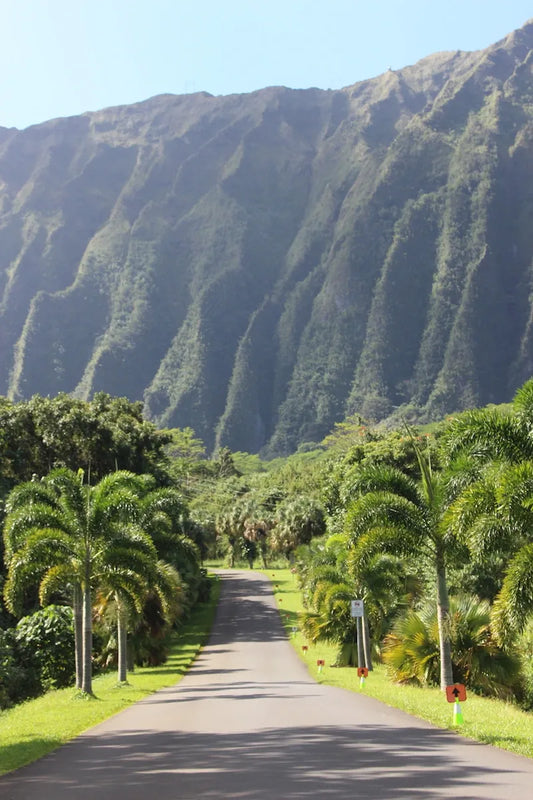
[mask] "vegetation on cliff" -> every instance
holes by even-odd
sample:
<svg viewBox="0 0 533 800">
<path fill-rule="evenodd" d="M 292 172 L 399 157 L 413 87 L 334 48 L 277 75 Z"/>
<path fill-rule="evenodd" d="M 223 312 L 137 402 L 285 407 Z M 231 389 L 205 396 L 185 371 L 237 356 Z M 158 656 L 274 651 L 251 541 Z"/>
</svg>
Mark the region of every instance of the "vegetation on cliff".
<svg viewBox="0 0 533 800">
<path fill-rule="evenodd" d="M 211 454 L 221 445 L 269 457 L 294 452 L 301 443 L 320 441 L 335 424 L 354 412 L 374 421 L 404 416 L 421 422 L 472 406 L 507 401 L 533 370 L 531 335 L 531 211 L 533 23 L 528 24 L 483 52 L 435 54 L 417 64 L 338 91 L 267 89 L 241 96 L 159 96 L 145 102 L 0 133 L 0 392 L 14 399 L 65 392 L 86 400 L 99 390 L 142 402 L 149 418 L 168 428 L 192 426 Z"/>
</svg>

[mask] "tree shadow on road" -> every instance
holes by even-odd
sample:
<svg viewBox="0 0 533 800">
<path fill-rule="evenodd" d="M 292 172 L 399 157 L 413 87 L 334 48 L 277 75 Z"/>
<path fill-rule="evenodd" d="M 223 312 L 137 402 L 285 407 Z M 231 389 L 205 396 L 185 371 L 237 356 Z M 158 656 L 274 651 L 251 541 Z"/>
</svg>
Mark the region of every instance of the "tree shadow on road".
<svg viewBox="0 0 533 800">
<path fill-rule="evenodd" d="M 80 737 L 39 762 L 0 780 L 0 796 L 15 800 L 64 800 L 69 797 L 78 800 L 145 800 L 149 797 L 165 800 L 207 799 L 290 800 L 313 797 L 326 800 L 346 800 L 351 797 L 379 800 L 435 800 L 442 797 L 452 797 L 456 800 L 519 797 L 526 796 L 512 789 L 513 771 L 503 772 L 490 766 L 474 767 L 444 749 L 456 740 L 451 733 L 430 729 L 406 728 L 399 731 L 376 725 L 357 729 L 328 727 L 271 729 L 251 734 L 238 733 L 224 734 L 135 731 L 120 734 Z M 387 752 L 387 769 L 383 768 L 383 751 Z M 499 782 L 508 782 L 511 786 L 496 788 Z"/>
</svg>

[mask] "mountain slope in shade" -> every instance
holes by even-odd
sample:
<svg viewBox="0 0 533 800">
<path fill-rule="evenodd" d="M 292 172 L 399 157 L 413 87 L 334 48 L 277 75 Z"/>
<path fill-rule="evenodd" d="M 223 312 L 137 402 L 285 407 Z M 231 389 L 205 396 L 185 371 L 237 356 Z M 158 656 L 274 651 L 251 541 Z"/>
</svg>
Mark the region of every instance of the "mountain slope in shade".
<svg viewBox="0 0 533 800">
<path fill-rule="evenodd" d="M 533 21 L 483 52 L 437 54 L 411 66 L 338 91 L 267 89 L 245 95 L 214 97 L 207 94 L 156 97 L 142 103 L 52 121 L 23 130 L 0 129 L 0 392 L 16 398 L 67 391 L 84 398 L 99 390 L 144 401 L 148 416 L 165 426 L 192 426 L 211 448 L 218 445 L 270 455 L 292 451 L 302 442 L 320 440 L 337 420 L 354 411 L 377 420 L 401 413 L 427 419 L 474 405 L 508 400 L 517 386 L 533 373 L 533 25 Z"/>
</svg>

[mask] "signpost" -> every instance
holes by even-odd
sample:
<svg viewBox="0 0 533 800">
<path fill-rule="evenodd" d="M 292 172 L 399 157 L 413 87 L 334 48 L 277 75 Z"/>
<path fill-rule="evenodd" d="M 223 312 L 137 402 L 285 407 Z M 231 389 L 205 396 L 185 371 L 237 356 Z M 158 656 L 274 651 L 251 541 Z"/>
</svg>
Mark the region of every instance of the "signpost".
<svg viewBox="0 0 533 800">
<path fill-rule="evenodd" d="M 356 618 L 362 618 L 364 615 L 364 604 L 363 600 L 356 600 L 351 600 L 351 617 Z"/>
<path fill-rule="evenodd" d="M 325 660 L 321 659 L 318 659 L 317 661 L 318 673 L 321 673 L 323 668 L 325 664 Z"/>
<path fill-rule="evenodd" d="M 357 635 L 357 641 L 358 663 L 359 666 L 363 666 L 365 662 L 363 643 L 363 628 L 364 606 L 364 601 L 361 599 L 355 599 L 351 601 L 351 617 L 356 619 Z"/>
</svg>

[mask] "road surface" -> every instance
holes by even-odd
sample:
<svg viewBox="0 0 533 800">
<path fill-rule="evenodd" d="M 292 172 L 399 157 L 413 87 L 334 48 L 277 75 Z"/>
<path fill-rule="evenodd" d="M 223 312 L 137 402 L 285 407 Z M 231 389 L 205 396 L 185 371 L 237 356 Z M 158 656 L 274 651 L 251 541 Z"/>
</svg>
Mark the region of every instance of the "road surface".
<svg viewBox="0 0 533 800">
<path fill-rule="evenodd" d="M 291 800 L 295 798 L 325 800 L 373 799 L 382 800 L 437 800 L 441 798 L 488 800 L 524 800 L 533 797 L 533 761 L 468 741 L 366 697 L 315 683 L 285 637 L 268 578 L 251 572 L 223 572 L 221 600 L 211 638 L 187 676 L 176 686 L 156 693 L 94 728 L 34 764 L 0 778 L 1 800 L 244 800 Z"/>
</svg>

